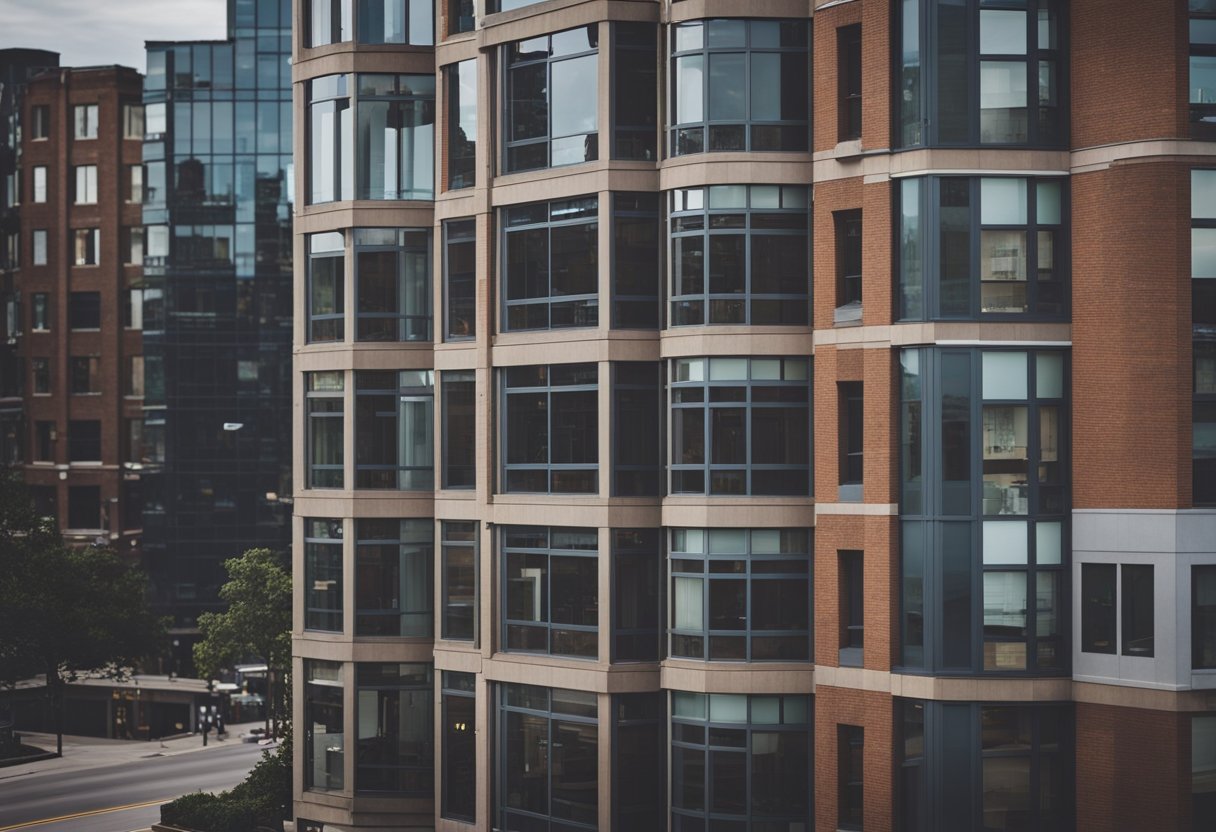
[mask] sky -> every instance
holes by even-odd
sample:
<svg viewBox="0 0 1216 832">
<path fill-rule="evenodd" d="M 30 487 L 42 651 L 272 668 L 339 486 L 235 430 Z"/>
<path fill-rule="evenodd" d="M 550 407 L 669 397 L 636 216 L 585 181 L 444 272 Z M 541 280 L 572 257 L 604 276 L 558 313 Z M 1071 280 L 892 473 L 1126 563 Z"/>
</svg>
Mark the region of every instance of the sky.
<svg viewBox="0 0 1216 832">
<path fill-rule="evenodd" d="M 119 64 L 145 71 L 144 41 L 218 39 L 226 37 L 226 0 L 0 0 L 0 48 L 37 48 L 60 52 L 60 66 L 81 66 Z"/>
</svg>

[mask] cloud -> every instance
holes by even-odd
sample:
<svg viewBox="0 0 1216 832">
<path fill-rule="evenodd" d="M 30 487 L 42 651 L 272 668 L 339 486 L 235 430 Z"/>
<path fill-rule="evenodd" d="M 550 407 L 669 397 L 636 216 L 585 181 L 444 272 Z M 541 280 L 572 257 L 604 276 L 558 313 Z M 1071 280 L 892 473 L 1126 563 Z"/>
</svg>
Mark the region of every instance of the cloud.
<svg viewBox="0 0 1216 832">
<path fill-rule="evenodd" d="M 60 52 L 63 66 L 119 64 L 134 67 L 143 73 L 145 67 L 144 41 L 218 39 L 226 36 L 226 0 L 0 0 L 0 48 L 39 48 Z"/>
</svg>

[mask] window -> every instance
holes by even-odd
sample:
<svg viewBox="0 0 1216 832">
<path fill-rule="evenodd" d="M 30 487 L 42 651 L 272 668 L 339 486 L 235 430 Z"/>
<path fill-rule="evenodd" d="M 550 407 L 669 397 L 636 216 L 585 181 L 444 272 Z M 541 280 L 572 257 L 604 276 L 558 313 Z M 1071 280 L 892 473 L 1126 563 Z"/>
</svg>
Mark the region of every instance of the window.
<svg viewBox="0 0 1216 832">
<path fill-rule="evenodd" d="M 1062 2 L 1047 0 L 1028 12 L 1023 8 L 994 8 L 985 0 L 933 0 L 921 3 L 903 2 L 899 107 L 900 138 L 903 147 L 950 145 L 962 146 L 995 145 L 1059 146 L 1066 141 L 1067 81 L 1063 76 L 1068 49 L 1062 38 Z"/>
<path fill-rule="evenodd" d="M 441 374 L 441 385 L 443 401 L 442 427 L 443 431 L 443 476 L 442 487 L 446 489 L 471 489 L 475 487 L 476 462 L 476 415 L 475 374 L 471 371 L 446 371 Z"/>
<path fill-rule="evenodd" d="M 124 139 L 134 139 L 142 141 L 145 135 L 145 112 L 142 104 L 122 104 L 123 134 Z"/>
<path fill-rule="evenodd" d="M 47 240 L 47 229 L 36 229 L 32 231 L 31 264 L 36 266 L 41 265 L 47 265 L 48 261 Z"/>
<path fill-rule="evenodd" d="M 75 178 L 74 199 L 75 204 L 97 204 L 97 165 L 79 165 L 74 167 Z"/>
<path fill-rule="evenodd" d="M 660 195 L 651 193 L 618 192 L 612 194 L 612 251 L 611 255 L 612 327 L 620 329 L 656 329 L 660 326 L 662 257 L 661 241 L 663 230 L 660 214 Z"/>
<path fill-rule="evenodd" d="M 134 288 L 121 293 L 120 298 L 122 305 L 121 312 L 122 324 L 124 328 L 136 330 L 143 330 L 143 307 L 145 290 Z"/>
<path fill-rule="evenodd" d="M 443 765 L 440 816 L 474 823 L 476 818 L 476 674 L 443 670 L 441 691 L 442 731 L 442 755 Z"/>
<path fill-rule="evenodd" d="M 144 357 L 140 355 L 127 357 L 127 364 L 125 374 L 124 396 L 144 397 L 145 388 Z"/>
<path fill-rule="evenodd" d="M 343 467 L 344 380 L 342 371 L 306 373 L 308 488 L 342 488 L 344 483 Z"/>
<path fill-rule="evenodd" d="M 313 342 L 341 341 L 344 337 L 344 316 L 345 246 L 342 231 L 308 235 L 308 312 L 309 320 L 308 341 Z"/>
<path fill-rule="evenodd" d="M 502 370 L 504 392 L 502 438 L 504 465 L 502 488 L 503 492 L 564 493 L 598 493 L 598 367 L 594 364 L 508 367 Z"/>
<path fill-rule="evenodd" d="M 344 786 L 344 747 L 343 664 L 336 662 L 304 660 L 304 786 L 308 789 L 340 791 Z"/>
<path fill-rule="evenodd" d="M 612 662 L 654 662 L 659 660 L 661 642 L 662 564 L 664 559 L 660 529 L 613 529 L 611 533 L 612 547 L 612 635 L 611 658 Z"/>
<path fill-rule="evenodd" d="M 839 551 L 838 556 L 838 576 L 839 590 L 838 597 L 840 622 L 839 661 L 840 666 L 863 666 L 864 630 L 864 559 L 862 551 Z"/>
<path fill-rule="evenodd" d="M 52 311 L 50 307 L 49 294 L 45 293 L 32 293 L 31 298 L 31 330 L 42 332 L 50 331 L 50 323 Z"/>
<path fill-rule="evenodd" d="M 431 638 L 433 630 L 433 601 L 434 523 L 429 519 L 358 519 L 356 523 L 355 601 L 356 605 L 355 635 L 360 636 L 391 636 Z"/>
<path fill-rule="evenodd" d="M 613 732 L 613 816 L 618 828 L 639 832 L 656 832 L 666 828 L 665 814 L 666 806 L 665 794 L 667 746 L 666 693 L 617 694 L 612 696 Z"/>
<path fill-rule="evenodd" d="M 361 74 L 357 76 L 358 87 L 355 120 L 357 126 L 356 165 L 356 199 L 383 200 L 431 200 L 434 194 L 434 163 L 435 79 L 433 75 L 379 75 Z"/>
<path fill-rule="evenodd" d="M 1216 717 L 1208 715 L 1191 715 L 1191 782 L 1193 830 L 1199 832 L 1207 821 L 1216 816 L 1216 729 Z"/>
<path fill-rule="evenodd" d="M 1122 564 L 1121 606 L 1122 610 L 1122 656 L 1152 657 L 1154 653 L 1154 566 Z"/>
<path fill-rule="evenodd" d="M 430 370 L 406 370 L 402 371 L 356 371 L 355 456 L 355 487 L 362 489 L 393 489 L 430 491 L 433 487 L 433 467 L 434 373 Z"/>
<path fill-rule="evenodd" d="M 838 142 L 860 139 L 862 130 L 862 71 L 861 24 L 856 24 L 838 28 L 836 32 L 838 100 L 837 123 Z"/>
<path fill-rule="evenodd" d="M 441 637 L 448 640 L 476 641 L 478 553 L 476 521 L 443 521 L 441 525 L 442 586 Z"/>
<path fill-rule="evenodd" d="M 314 79 L 308 83 L 310 103 L 308 111 L 309 195 L 311 204 L 354 199 L 354 159 L 355 153 L 353 111 L 348 87 L 349 77 L 344 75 L 333 75 Z"/>
<path fill-rule="evenodd" d="M 650 23 L 614 22 L 612 31 L 614 55 L 612 65 L 613 117 L 612 158 L 646 161 L 658 160 L 657 89 L 658 27 Z"/>
<path fill-rule="evenodd" d="M 352 6 L 353 0 L 308 0 L 308 47 L 315 47 L 352 40 L 353 29 Z"/>
<path fill-rule="evenodd" d="M 1034 316 L 1054 319 L 1067 315 L 1068 295 L 1067 184 L 1059 180 L 1000 177 L 928 177 L 901 181 L 901 222 L 899 262 L 902 317 L 907 320 L 968 319 L 993 316 Z"/>
<path fill-rule="evenodd" d="M 1216 565 L 1196 565 L 1191 567 L 1191 621 L 1192 667 L 1196 669 L 1216 669 Z"/>
<path fill-rule="evenodd" d="M 671 575 L 669 655 L 711 661 L 807 661 L 811 656 L 810 635 L 810 539 L 806 531 L 795 529 L 671 529 L 669 562 Z"/>
<path fill-rule="evenodd" d="M 431 266 L 430 232 L 425 230 L 373 228 L 353 229 L 354 246 L 356 306 L 356 341 L 428 341 L 432 339 Z"/>
<path fill-rule="evenodd" d="M 124 243 L 124 263 L 130 265 L 142 265 L 144 256 L 144 229 L 140 227 L 123 228 Z"/>
<path fill-rule="evenodd" d="M 613 457 L 612 490 L 616 496 L 657 496 L 662 493 L 663 481 L 661 436 L 664 416 L 661 370 L 660 363 L 638 362 L 613 363 L 612 414 Z"/>
<path fill-rule="evenodd" d="M 593 326 L 598 325 L 598 199 L 592 196 L 578 199 L 514 206 L 503 210 L 502 277 L 503 293 L 502 331 Z"/>
<path fill-rule="evenodd" d="M 100 261 L 100 229 L 74 229 L 74 240 L 75 266 L 91 266 L 98 265 Z"/>
<path fill-rule="evenodd" d="M 49 138 L 50 128 L 50 118 L 49 107 L 46 105 L 33 105 L 30 111 L 31 116 L 30 133 L 31 140 L 43 140 Z"/>
<path fill-rule="evenodd" d="M 503 612 L 502 644 L 507 651 L 542 653 L 595 659 L 598 654 L 598 545 L 596 529 L 507 526 L 502 528 Z"/>
<path fill-rule="evenodd" d="M 837 776 L 837 805 L 838 811 L 837 830 L 861 830 L 863 826 L 863 785 L 864 727 L 848 725 L 837 725 L 837 749 L 838 753 Z"/>
<path fill-rule="evenodd" d="M 804 496 L 810 494 L 810 366 L 806 358 L 771 358 L 717 357 L 672 360 L 670 388 L 671 420 L 670 493 Z"/>
<path fill-rule="evenodd" d="M 51 379 L 50 358 L 31 358 L 32 392 L 36 395 L 51 394 Z"/>
<path fill-rule="evenodd" d="M 671 114 L 670 154 L 674 156 L 711 151 L 804 151 L 808 150 L 810 85 L 808 20 L 762 20 L 718 19 L 676 24 L 672 27 Z"/>
<path fill-rule="evenodd" d="M 444 241 L 445 295 L 445 341 L 454 341 L 474 338 L 476 334 L 476 294 L 477 284 L 476 261 L 476 226 L 474 220 L 455 220 L 443 222 Z"/>
<path fill-rule="evenodd" d="M 33 169 L 31 202 L 36 203 L 47 203 L 47 168 L 44 166 L 35 166 Z"/>
<path fill-rule="evenodd" d="M 96 139 L 98 134 L 98 104 L 88 104 L 74 106 L 74 138 L 79 139 Z"/>
<path fill-rule="evenodd" d="M 472 187 L 476 184 L 476 148 L 478 127 L 477 98 L 477 62 L 475 58 L 442 68 L 448 97 L 447 127 L 448 131 L 447 153 L 448 157 L 447 186 L 449 190 L 454 190 Z"/>
<path fill-rule="evenodd" d="M 596 829 L 598 817 L 598 706 L 596 693 L 516 684 L 501 684 L 498 689 L 499 759 L 497 769 L 497 829 L 545 829 L 551 817 L 556 825 L 570 832 Z"/>
<path fill-rule="evenodd" d="M 598 159 L 598 85 L 597 66 L 598 30 L 596 24 L 508 44 L 505 48 L 506 78 L 505 148 L 504 173 L 575 164 Z"/>
<path fill-rule="evenodd" d="M 34 462 L 55 462 L 54 445 L 56 437 L 55 421 L 36 421 L 34 437 Z"/>
<path fill-rule="evenodd" d="M 862 298 L 862 210 L 850 210 L 833 213 L 836 239 L 836 305 L 835 322 L 860 321 Z"/>
<path fill-rule="evenodd" d="M 1081 568 L 1081 625 L 1082 651 L 1091 653 L 1116 654 L 1117 599 L 1116 580 L 1117 564 L 1082 563 Z"/>
<path fill-rule="evenodd" d="M 308 0 L 308 47 L 315 47 L 354 40 L 364 44 L 388 44 L 433 45 L 433 24 L 430 0 Z"/>
<path fill-rule="evenodd" d="M 1193 360 L 1192 461 L 1192 502 L 1197 506 L 1216 504 L 1216 170 L 1191 170 L 1191 240 Z M 1216 17 L 1210 23 L 1216 26 Z"/>
<path fill-rule="evenodd" d="M 100 329 L 100 292 L 71 292 L 69 296 L 69 327 L 74 330 L 85 329 Z"/>
<path fill-rule="evenodd" d="M 360 793 L 391 794 L 409 798 L 432 799 L 434 794 L 434 746 L 433 669 L 431 664 L 359 663 L 356 667 L 357 706 L 356 719 L 358 734 L 355 764 L 355 792 Z"/>
<path fill-rule="evenodd" d="M 150 461 L 145 458 L 144 449 L 144 420 L 140 418 L 124 419 L 125 429 L 123 440 L 123 460 L 127 468 L 136 468 L 146 461 Z"/>
<path fill-rule="evenodd" d="M 838 499 L 842 501 L 863 501 L 862 491 L 864 462 L 864 402 L 862 382 L 840 382 L 838 386 L 838 407 L 839 429 L 838 439 L 839 455 L 839 480 Z"/>
<path fill-rule="evenodd" d="M 804 829 L 811 828 L 812 726 L 811 697 L 802 695 L 771 696 L 730 694 L 671 692 L 670 760 L 671 830 L 685 832 L 728 823 L 745 829 L 751 818 L 753 828 Z"/>
<path fill-rule="evenodd" d="M 145 122 L 146 138 L 163 138 L 163 134 L 167 131 L 167 106 L 165 102 L 151 103 L 145 106 Z"/>
<path fill-rule="evenodd" d="M 304 579 L 305 595 L 305 629 L 338 632 L 343 632 L 344 623 L 342 577 L 343 573 L 343 522 L 338 519 L 305 519 L 305 575 Z"/>
<path fill-rule="evenodd" d="M 69 424 L 69 441 L 68 446 L 70 462 L 99 462 L 102 458 L 101 433 L 101 422 L 96 420 L 71 420 Z"/>
<path fill-rule="evenodd" d="M 793 186 L 723 185 L 672 191 L 670 226 L 672 275 L 671 280 L 671 326 L 716 324 L 807 325 L 809 319 L 811 276 L 809 244 L 809 205 L 807 188 Z"/>
<path fill-rule="evenodd" d="M 70 388 L 72 394 L 100 394 L 100 356 L 78 357 L 74 356 L 69 359 L 70 365 Z"/>
<path fill-rule="evenodd" d="M 78 530 L 99 530 L 105 532 L 107 528 L 101 503 L 100 486 L 69 486 L 68 491 L 68 528 Z"/>
<path fill-rule="evenodd" d="M 144 169 L 142 165 L 130 165 L 126 167 L 127 176 L 126 179 L 126 201 L 132 203 L 142 203 L 144 200 Z"/>
<path fill-rule="evenodd" d="M 475 7 L 474 0 L 446 0 L 447 15 L 448 36 L 475 31 Z"/>
<path fill-rule="evenodd" d="M 1190 120 L 1201 132 L 1195 134 L 1196 138 L 1211 136 L 1216 128 L 1216 4 L 1211 0 L 1189 0 L 1190 14 L 1189 26 L 1190 32 L 1189 85 Z"/>
</svg>

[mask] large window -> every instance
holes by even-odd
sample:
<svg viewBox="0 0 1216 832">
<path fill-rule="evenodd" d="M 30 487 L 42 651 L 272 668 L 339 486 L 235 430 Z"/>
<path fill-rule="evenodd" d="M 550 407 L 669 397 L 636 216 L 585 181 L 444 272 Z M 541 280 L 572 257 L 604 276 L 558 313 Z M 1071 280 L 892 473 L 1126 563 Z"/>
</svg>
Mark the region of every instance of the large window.
<svg viewBox="0 0 1216 832">
<path fill-rule="evenodd" d="M 671 325 L 738 324 L 767 325 L 775 324 L 806 325 L 809 319 L 811 278 L 809 236 L 809 194 L 804 186 L 720 185 L 706 188 L 680 189 L 671 193 L 670 239 L 671 249 Z"/>
<path fill-rule="evenodd" d="M 434 745 L 433 670 L 431 664 L 359 663 L 356 667 L 356 706 L 357 748 L 355 762 L 355 791 L 361 793 L 380 793 L 412 798 L 431 799 L 434 793 Z"/>
<path fill-rule="evenodd" d="M 445 284 L 444 291 L 444 341 L 468 340 L 476 337 L 476 296 L 477 284 L 476 261 L 476 225 L 474 220 L 452 220 L 443 223 Z"/>
<path fill-rule="evenodd" d="M 504 450 L 502 488 L 503 492 L 564 493 L 596 493 L 598 489 L 598 367 L 594 364 L 507 367 L 502 372 L 504 405 L 502 411 L 502 444 Z"/>
<path fill-rule="evenodd" d="M 574 164 L 598 159 L 598 77 L 597 72 L 598 26 L 592 25 L 507 44 L 505 48 L 507 102 L 504 123 L 504 173 Z"/>
<path fill-rule="evenodd" d="M 1068 313 L 1069 259 L 1067 185 L 1061 179 L 931 177 L 906 179 L 900 183 L 901 221 L 899 251 L 901 317 L 911 320 L 960 319 L 1025 316 L 1060 318 Z"/>
<path fill-rule="evenodd" d="M 344 630 L 343 593 L 343 522 L 338 519 L 305 519 L 305 571 L 304 580 L 305 602 L 305 629 L 339 632 Z"/>
<path fill-rule="evenodd" d="M 74 420 L 69 421 L 68 434 L 68 458 L 70 462 L 100 462 L 102 458 L 102 447 L 101 420 Z"/>
<path fill-rule="evenodd" d="M 441 374 L 442 411 L 442 487 L 446 489 L 471 489 L 475 487 L 476 462 L 476 417 L 475 374 L 471 371 L 446 371 Z"/>
<path fill-rule="evenodd" d="M 98 190 L 97 165 L 78 165 L 73 168 L 75 176 L 74 194 L 74 204 L 97 204 Z"/>
<path fill-rule="evenodd" d="M 406 370 L 402 371 L 356 371 L 355 458 L 355 488 L 431 491 L 433 485 L 433 431 L 434 409 L 433 370 Z"/>
<path fill-rule="evenodd" d="M 613 529 L 611 533 L 612 547 L 612 662 L 657 662 L 660 654 L 662 571 L 663 558 L 661 532 L 657 529 Z"/>
<path fill-rule="evenodd" d="M 666 709 L 666 695 L 660 692 L 612 695 L 613 729 L 613 816 L 618 829 L 634 832 L 665 832 L 667 825 L 665 819 Z"/>
<path fill-rule="evenodd" d="M 612 24 L 613 54 L 612 70 L 613 110 L 612 158 L 648 161 L 658 160 L 657 92 L 658 54 L 658 26 L 652 23 L 635 23 L 617 22 Z"/>
<path fill-rule="evenodd" d="M 671 692 L 671 832 L 692 832 L 709 828 L 748 828 L 779 829 L 810 829 L 812 782 L 812 724 L 811 697 L 803 695 L 774 696 Z"/>
<path fill-rule="evenodd" d="M 474 674 L 443 670 L 441 695 L 442 721 L 442 755 L 443 765 L 440 816 L 474 823 L 476 816 L 476 699 Z"/>
<path fill-rule="evenodd" d="M 441 638 L 449 640 L 476 641 L 476 634 L 478 594 L 477 590 L 478 560 L 477 530 L 479 524 L 475 521 L 445 521 L 441 524 L 442 534 L 441 545 L 442 575 L 441 598 Z"/>
<path fill-rule="evenodd" d="M 661 245 L 663 231 L 660 215 L 660 195 L 653 193 L 618 192 L 612 194 L 612 252 L 611 257 L 612 327 L 620 329 L 657 329 L 660 324 L 661 303 L 660 299 L 662 266 Z"/>
<path fill-rule="evenodd" d="M 343 664 L 335 662 L 305 660 L 304 707 L 304 788 L 309 789 L 341 791 L 344 785 L 344 718 L 343 695 Z"/>
<path fill-rule="evenodd" d="M 670 389 L 671 422 L 670 493 L 806 496 L 810 493 L 810 365 L 806 358 L 768 358 L 718 357 L 681 359 L 672 361 Z"/>
<path fill-rule="evenodd" d="M 810 659 L 811 590 L 810 537 L 804 529 L 672 529 L 669 565 L 671 576 L 669 654 L 674 657 L 728 661 L 804 661 Z"/>
<path fill-rule="evenodd" d="M 1207 564 L 1191 566 L 1191 623 L 1192 667 L 1196 669 L 1216 669 L 1216 565 Z"/>
<path fill-rule="evenodd" d="M 503 829 L 538 830 L 553 828 L 571 831 L 596 829 L 598 818 L 598 707 L 595 693 L 529 685 L 503 684 L 498 688 L 499 734 L 497 806 L 498 826 Z"/>
<path fill-rule="evenodd" d="M 1121 635 L 1123 656 L 1154 657 L 1154 611 L 1154 567 L 1150 564 L 1123 564 L 1121 568 L 1122 576 L 1121 596 L 1122 622 Z"/>
<path fill-rule="evenodd" d="M 1067 85 L 1065 74 L 1067 49 L 1063 41 L 1063 1 L 1044 0 L 1029 10 L 1019 0 L 903 0 L 900 42 L 899 139 L 903 147 L 946 145 L 967 146 L 988 145 L 1059 146 L 1066 142 Z"/>
<path fill-rule="evenodd" d="M 1209 137 L 1216 133 L 1216 0 L 1189 0 L 1190 19 L 1189 96 L 1191 122 L 1201 129 L 1203 137 Z"/>
<path fill-rule="evenodd" d="M 477 62 L 475 58 L 442 68 L 448 98 L 447 123 L 448 139 L 446 148 L 447 158 L 447 189 L 454 190 L 471 187 L 476 184 L 476 148 L 478 127 L 477 98 Z"/>
<path fill-rule="evenodd" d="M 1193 364 L 1192 457 L 1192 499 L 1194 505 L 1216 505 L 1216 170 L 1191 170 L 1191 213 L 1192 219 L 1191 242 Z"/>
<path fill-rule="evenodd" d="M 344 338 L 344 270 L 345 261 L 344 238 L 340 231 L 308 235 L 308 341 L 313 342 L 340 341 Z"/>
<path fill-rule="evenodd" d="M 430 232 L 426 230 L 375 228 L 362 228 L 353 230 L 354 242 L 356 309 L 356 341 L 428 341 L 432 339 L 431 270 Z"/>
<path fill-rule="evenodd" d="M 308 486 L 312 488 L 342 488 L 344 484 L 344 441 L 343 437 L 344 415 L 344 377 L 341 371 L 306 373 L 306 394 L 307 428 L 306 456 L 308 468 Z"/>
<path fill-rule="evenodd" d="M 594 659 L 598 654 L 598 545 L 596 529 L 507 526 L 502 529 L 503 619 L 502 643 L 507 651 L 534 652 Z"/>
<path fill-rule="evenodd" d="M 70 392 L 75 395 L 90 394 L 96 395 L 101 393 L 101 380 L 100 376 L 101 360 L 100 356 L 71 356 L 69 360 L 69 372 Z"/>
<path fill-rule="evenodd" d="M 1207 821 L 1216 816 L 1216 716 L 1206 715 L 1191 715 L 1191 814 L 1194 832 L 1201 832 Z"/>
<path fill-rule="evenodd" d="M 612 393 L 613 472 L 612 491 L 616 496 L 657 496 L 663 493 L 662 446 L 663 395 L 660 364 L 647 362 L 617 362 L 612 365 L 613 382 Z"/>
<path fill-rule="evenodd" d="M 596 326 L 598 322 L 598 198 L 591 196 L 576 199 L 514 206 L 503 210 L 502 275 L 503 296 L 502 331 Z"/>
<path fill-rule="evenodd" d="M 810 97 L 809 22 L 805 20 L 760 20 L 716 19 L 678 24 L 672 27 L 671 110 L 670 152 L 672 156 L 709 151 L 807 151 L 809 136 L 808 118 Z"/>
<path fill-rule="evenodd" d="M 315 47 L 357 39 L 360 44 L 402 44 L 426 46 L 434 44 L 433 0 L 306 0 L 308 19 L 307 46 Z"/>
<path fill-rule="evenodd" d="M 358 519 L 356 523 L 355 616 L 355 634 L 361 636 L 388 636 L 430 638 L 433 632 L 433 602 L 434 522 L 429 519 Z"/>
<path fill-rule="evenodd" d="M 428 75 L 359 74 L 326 76 L 309 81 L 309 119 L 308 128 L 310 203 L 355 199 L 380 200 L 432 200 L 434 187 L 434 139 L 435 77 Z M 352 109 L 351 83 L 357 88 Z"/>
</svg>

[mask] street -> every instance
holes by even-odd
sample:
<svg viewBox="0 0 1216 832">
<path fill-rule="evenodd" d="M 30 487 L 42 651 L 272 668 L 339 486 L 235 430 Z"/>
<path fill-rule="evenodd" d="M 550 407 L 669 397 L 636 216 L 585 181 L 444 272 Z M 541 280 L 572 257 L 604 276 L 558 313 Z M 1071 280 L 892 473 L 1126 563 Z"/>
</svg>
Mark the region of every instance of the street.
<svg viewBox="0 0 1216 832">
<path fill-rule="evenodd" d="M 19 767 L 0 769 L 0 832 L 30 829 L 40 832 L 127 832 L 146 828 L 159 820 L 159 805 L 187 792 L 225 790 L 239 783 L 258 760 L 264 748 L 252 743 L 229 742 L 215 746 L 210 748 L 165 756 L 147 757 L 100 767 L 59 772 L 22 774 Z M 147 754 L 157 754 L 158 746 L 149 743 Z"/>
</svg>

